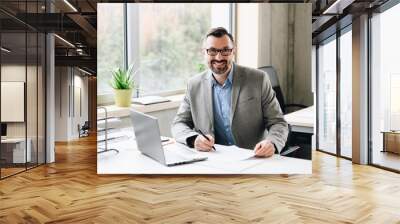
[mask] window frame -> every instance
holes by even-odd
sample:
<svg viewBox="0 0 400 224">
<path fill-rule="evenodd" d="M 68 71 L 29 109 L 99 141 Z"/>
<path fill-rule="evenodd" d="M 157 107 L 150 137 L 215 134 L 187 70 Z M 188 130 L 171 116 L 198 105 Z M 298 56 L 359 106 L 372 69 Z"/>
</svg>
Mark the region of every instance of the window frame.
<svg viewBox="0 0 400 224">
<path fill-rule="evenodd" d="M 316 45 L 316 85 L 317 89 L 316 96 L 316 112 L 317 116 L 316 121 L 316 150 L 319 151 L 336 156 L 339 155 L 337 150 L 338 146 L 337 120 L 338 95 L 337 88 L 339 79 L 338 78 L 338 72 L 339 72 L 337 63 L 338 53 L 339 44 L 338 39 L 340 35 L 337 32 L 322 40 Z M 319 99 L 321 93 L 320 90 L 321 90 L 320 85 L 320 62 L 319 64 L 320 56 L 320 50 L 321 46 L 325 45 L 331 42 L 335 40 L 335 54 L 336 62 L 335 60 L 336 67 L 335 71 L 336 75 L 336 94 L 335 98 L 336 102 L 335 114 L 336 118 L 336 143 L 335 141 L 336 148 L 336 152 L 334 153 L 328 151 L 323 149 L 320 149 L 320 134 L 321 128 L 319 124 L 319 120 L 320 116 L 319 109 L 320 108 L 319 104 L 321 103 Z"/>
<path fill-rule="evenodd" d="M 342 120 L 343 122 L 342 115 L 342 111 L 343 113 L 341 106 L 343 105 L 339 105 L 337 112 L 338 113 L 339 113 L 337 122 L 339 122 L 340 123 L 338 127 L 339 129 L 337 134 L 340 134 L 339 140 L 340 139 L 338 150 L 340 157 L 350 160 L 352 160 L 352 154 L 350 157 L 343 155 L 342 150 L 343 143 L 342 140 Z M 343 91 L 341 90 L 342 86 L 342 81 L 341 77 L 343 76 L 342 62 L 342 58 L 341 43 L 339 43 L 338 49 L 337 53 L 339 54 L 338 57 L 339 60 L 337 65 L 339 69 L 339 77 L 340 79 L 338 83 L 339 92 L 338 93 L 339 98 L 338 103 L 342 104 L 342 95 Z M 339 31 L 340 35 L 338 38 L 339 42 L 342 42 L 342 36 L 350 32 L 352 36 L 352 23 L 349 24 Z M 351 66 L 353 66 L 352 60 L 351 62 Z M 350 151 L 353 152 L 353 150 Z"/>
<path fill-rule="evenodd" d="M 127 3 L 122 3 L 123 5 L 123 22 L 124 22 L 123 26 L 124 28 L 123 33 L 124 37 L 123 46 L 124 50 L 123 55 L 124 55 L 123 59 L 123 63 L 124 69 L 127 69 L 128 64 L 127 61 L 127 53 L 128 55 L 127 46 L 127 19 L 126 21 L 127 13 L 127 6 L 126 8 Z M 98 106 L 114 104 L 114 95 L 112 92 L 112 91 L 100 94 L 99 94 L 97 90 L 97 104 Z M 99 82 L 99 79 L 97 79 L 97 82 Z M 97 85 L 97 89 L 98 87 L 100 85 Z M 107 4 L 111 4 L 113 3 L 109 3 Z M 107 3 L 102 3 L 105 4 Z"/>
<path fill-rule="evenodd" d="M 400 170 L 399 170 L 374 162 L 374 158 L 373 154 L 374 152 L 373 129 L 373 115 L 372 111 L 373 105 L 373 86 L 372 82 L 374 74 L 373 65 L 373 60 L 374 56 L 373 47 L 374 36 L 372 32 L 373 32 L 372 20 L 378 15 L 383 13 L 388 10 L 400 4 L 399 0 L 388 0 L 388 1 L 376 8 L 371 11 L 368 11 L 368 70 L 368 112 L 367 110 L 368 116 L 368 131 L 367 129 L 368 135 L 368 165 L 370 165 L 382 169 L 397 173 L 400 173 Z"/>
<path fill-rule="evenodd" d="M 342 20 L 349 23 L 338 29 L 334 33 L 321 40 L 318 40 L 318 42 L 316 45 L 316 104 L 316 150 L 325 153 L 342 158 L 349 160 L 353 159 L 342 155 L 341 150 L 341 119 L 340 115 L 341 111 L 340 105 L 341 105 L 340 83 L 341 79 L 340 80 L 341 72 L 341 66 L 340 62 L 341 58 L 340 47 L 341 36 L 348 32 L 352 32 L 352 22 L 348 22 L 348 17 Z M 320 132 L 319 121 L 320 115 L 318 109 L 320 104 L 319 99 L 320 90 L 319 81 L 320 74 L 319 73 L 319 49 L 320 45 L 324 45 L 332 41 L 336 41 L 336 87 L 336 153 L 329 152 L 325 150 L 319 148 L 319 130 Z"/>
<path fill-rule="evenodd" d="M 130 63 L 136 64 L 140 64 L 139 47 L 138 26 L 129 26 L 128 23 L 139 23 L 139 15 L 137 7 L 129 7 L 128 3 L 124 3 L 124 13 L 123 17 L 124 25 L 124 66 L 126 70 Z M 223 3 L 229 5 L 229 16 L 228 20 L 229 24 L 229 30 L 235 38 L 236 35 L 236 29 L 235 31 L 236 23 L 235 19 L 236 11 L 236 3 Z M 151 95 L 168 96 L 182 94 L 184 94 L 186 90 L 186 86 L 185 88 L 167 91 L 163 91 L 146 94 L 139 94 L 138 90 L 133 93 L 133 97 L 138 97 Z M 111 91 L 107 93 L 99 94 L 98 93 L 97 98 L 98 105 L 108 105 L 114 103 L 114 95 Z M 134 79 L 136 83 L 139 83 L 139 89 L 141 76 L 139 73 Z M 221 4 L 219 3 L 207 3 L 210 4 Z M 139 4 L 137 3 L 129 3 L 132 4 Z M 174 4 L 180 4 L 179 2 Z"/>
</svg>

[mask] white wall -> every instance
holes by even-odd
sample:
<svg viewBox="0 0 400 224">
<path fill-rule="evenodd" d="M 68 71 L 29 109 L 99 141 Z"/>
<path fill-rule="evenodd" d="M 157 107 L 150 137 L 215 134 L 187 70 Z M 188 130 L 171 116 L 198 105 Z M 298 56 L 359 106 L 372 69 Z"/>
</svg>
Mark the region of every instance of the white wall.
<svg viewBox="0 0 400 224">
<path fill-rule="evenodd" d="M 25 138 L 26 135 L 32 145 L 28 146 L 31 148 L 32 161 L 36 163 L 36 158 L 39 158 L 39 163 L 44 163 L 45 143 L 44 141 L 45 129 L 45 117 L 43 112 L 44 108 L 45 93 L 44 86 L 44 75 L 40 66 L 36 66 L 14 63 L 12 64 L 2 64 L 1 69 L 1 81 L 9 81 L 13 82 L 16 81 L 25 83 L 26 89 L 26 108 L 24 101 L 24 105 L 21 109 L 24 115 L 26 111 L 26 120 L 19 122 L 7 122 L 7 137 L 12 138 Z M 13 113 L 13 111 L 6 111 L 8 110 L 12 110 L 12 108 L 0 108 L 4 112 Z M 23 90 L 20 94 L 24 94 Z M 2 96 L 3 98 L 8 96 Z M 36 156 L 38 152 L 39 156 Z"/>
<path fill-rule="evenodd" d="M 88 119 L 88 78 L 77 69 L 70 67 L 56 67 L 56 79 L 55 86 L 56 84 L 55 99 L 55 127 L 56 125 L 55 141 L 69 141 L 78 138 L 79 134 L 78 131 L 78 124 L 83 125 Z"/>
<path fill-rule="evenodd" d="M 14 81 L 23 82 L 27 83 L 25 79 L 26 77 L 26 71 L 28 74 L 27 99 L 27 107 L 28 137 L 30 137 L 29 135 L 34 132 L 36 138 L 36 125 L 37 117 L 36 110 L 37 104 L 36 89 L 36 66 L 29 66 L 14 64 L 6 64 L 1 66 L 1 81 Z M 25 137 L 25 122 L 7 122 L 7 137 Z M 1 110 L 7 110 L 10 108 L 1 108 Z M 30 75 L 34 73 L 35 79 Z"/>
<path fill-rule="evenodd" d="M 259 67 L 258 66 L 258 54 L 259 48 L 258 41 L 259 37 L 258 32 L 258 14 L 259 4 L 237 4 L 236 21 L 236 44 L 237 48 L 236 59 L 239 64 L 255 68 Z"/>
<path fill-rule="evenodd" d="M 297 102 L 308 105 L 313 105 L 312 76 L 312 34 L 312 28 L 310 22 L 312 19 L 311 3 L 308 4 L 296 4 L 295 13 L 294 33 L 295 37 L 294 42 L 294 76 L 293 84 L 294 92 L 292 96 L 294 102 Z"/>
<path fill-rule="evenodd" d="M 312 80 L 311 71 L 311 4 L 286 4 L 282 3 L 276 4 L 266 3 L 254 4 L 238 4 L 236 21 L 237 53 L 236 60 L 238 64 L 255 68 L 271 65 L 276 69 L 284 96 L 287 103 L 299 103 L 309 105 L 313 105 L 313 97 L 311 87 Z"/>
<path fill-rule="evenodd" d="M 79 137 L 78 128 L 77 129 L 78 124 L 83 125 L 88 119 L 88 80 L 87 76 L 81 76 L 82 73 L 80 73 L 76 74 L 77 70 L 75 70 L 74 81 L 73 86 L 74 84 L 74 96 L 70 96 L 74 99 L 73 105 L 74 103 L 74 107 L 72 109 L 72 118 L 71 122 L 72 131 L 71 129 L 72 138 L 76 138 Z"/>
<path fill-rule="evenodd" d="M 25 69 L 26 69 L 25 65 L 10 64 L 8 65 L 2 65 L 1 68 L 1 80 L 4 81 L 20 81 L 25 82 L 25 73 L 26 73 Z M 9 122 L 11 123 L 7 123 L 7 136 L 10 137 L 25 137 L 25 122 Z M 1 108 L 1 110 L 7 110 L 7 108 Z"/>
<path fill-rule="evenodd" d="M 11 64 L 7 64 L 9 65 L 2 65 L 1 68 L 1 81 L 13 81 L 26 82 L 25 78 L 26 68 L 25 65 Z M 7 136 L 10 137 L 25 137 L 25 122 L 8 122 L 7 125 Z M 1 108 L 1 110 L 6 110 L 9 108 Z M 28 66 L 27 70 L 32 70 Z"/>
<path fill-rule="evenodd" d="M 55 70 L 55 141 L 68 141 L 68 135 L 69 129 L 68 125 L 69 109 L 69 102 L 68 104 L 69 96 L 69 92 L 68 88 L 69 84 L 68 69 L 67 67 L 56 67 Z"/>
</svg>

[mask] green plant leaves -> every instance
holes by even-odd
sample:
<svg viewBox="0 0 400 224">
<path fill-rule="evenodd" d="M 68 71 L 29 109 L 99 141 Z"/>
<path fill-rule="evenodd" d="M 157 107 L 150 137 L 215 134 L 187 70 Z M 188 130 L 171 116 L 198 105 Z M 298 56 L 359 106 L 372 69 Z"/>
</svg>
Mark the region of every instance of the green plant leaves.
<svg viewBox="0 0 400 224">
<path fill-rule="evenodd" d="M 128 69 L 129 70 L 125 70 L 120 68 L 116 68 L 112 73 L 112 79 L 110 80 L 110 84 L 112 88 L 117 89 L 133 89 L 134 87 L 134 80 L 133 65 L 130 65 Z"/>
</svg>

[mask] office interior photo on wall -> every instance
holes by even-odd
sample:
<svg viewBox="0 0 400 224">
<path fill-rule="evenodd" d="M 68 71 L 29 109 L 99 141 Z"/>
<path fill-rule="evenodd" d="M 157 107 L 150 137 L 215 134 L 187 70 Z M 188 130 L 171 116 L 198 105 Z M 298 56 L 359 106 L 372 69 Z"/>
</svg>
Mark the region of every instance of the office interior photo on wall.
<svg viewBox="0 0 400 224">
<path fill-rule="evenodd" d="M 153 3 L 100 3 L 98 7 L 98 45 L 97 140 L 98 144 L 97 165 L 97 174 L 311 174 L 311 156 L 314 143 L 314 119 L 299 122 L 307 113 L 312 115 L 314 102 L 311 65 L 311 4 L 271 3 L 246 4 L 242 3 L 175 3 L 171 4 Z"/>
</svg>

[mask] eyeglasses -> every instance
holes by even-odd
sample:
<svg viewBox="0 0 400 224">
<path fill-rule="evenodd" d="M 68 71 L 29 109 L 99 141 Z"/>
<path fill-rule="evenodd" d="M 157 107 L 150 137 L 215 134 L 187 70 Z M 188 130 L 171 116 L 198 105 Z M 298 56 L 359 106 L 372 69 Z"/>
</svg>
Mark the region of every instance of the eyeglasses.
<svg viewBox="0 0 400 224">
<path fill-rule="evenodd" d="M 219 52 L 223 56 L 227 56 L 231 55 L 231 54 L 233 50 L 233 48 L 227 48 L 221 49 L 209 48 L 211 49 L 206 49 L 208 55 L 213 56 L 217 56 Z"/>
</svg>

